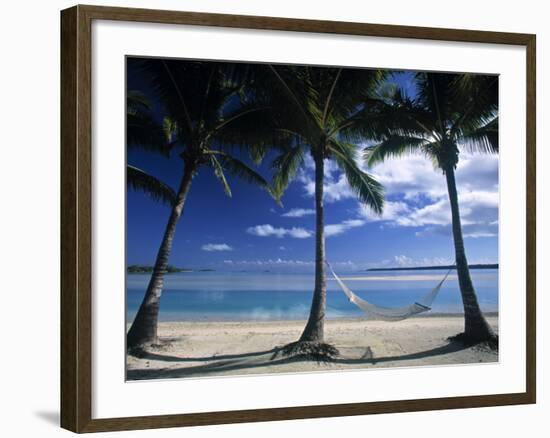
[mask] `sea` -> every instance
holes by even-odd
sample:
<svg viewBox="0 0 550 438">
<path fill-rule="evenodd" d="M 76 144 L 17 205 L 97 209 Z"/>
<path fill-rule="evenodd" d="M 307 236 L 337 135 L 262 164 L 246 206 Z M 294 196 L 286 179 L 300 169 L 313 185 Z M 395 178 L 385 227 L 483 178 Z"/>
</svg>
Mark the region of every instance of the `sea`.
<svg viewBox="0 0 550 438">
<path fill-rule="evenodd" d="M 227 272 L 210 271 L 206 272 L 185 272 L 166 275 L 159 316 L 160 321 L 253 321 L 300 320 L 308 317 L 314 286 L 314 274 L 259 272 Z M 339 274 L 348 287 L 361 298 L 379 306 L 396 307 L 411 304 L 419 300 L 432 289 L 442 279 L 446 272 L 442 270 L 414 271 L 372 271 Z M 470 270 L 480 306 L 483 312 L 498 312 L 498 269 Z M 364 317 L 363 311 L 350 303 L 333 278 L 327 274 L 327 306 L 326 315 L 327 319 Z M 432 306 L 431 313 L 464 313 L 455 270 L 445 282 Z M 143 298 L 151 274 L 128 274 L 126 295 L 127 321 L 132 321 Z"/>
</svg>

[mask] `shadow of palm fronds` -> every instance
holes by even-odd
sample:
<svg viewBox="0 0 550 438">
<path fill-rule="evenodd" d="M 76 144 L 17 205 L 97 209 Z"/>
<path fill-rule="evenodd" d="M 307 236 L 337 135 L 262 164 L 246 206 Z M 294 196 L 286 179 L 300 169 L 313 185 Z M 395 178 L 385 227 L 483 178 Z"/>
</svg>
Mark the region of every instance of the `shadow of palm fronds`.
<svg viewBox="0 0 550 438">
<path fill-rule="evenodd" d="M 184 362 L 215 361 L 211 363 L 185 367 L 158 369 L 136 369 L 127 371 L 127 380 L 167 379 L 213 375 L 224 372 L 282 365 L 290 363 L 298 363 L 305 362 L 317 364 L 317 361 L 301 357 L 284 356 L 279 354 L 279 347 L 268 350 L 238 354 L 190 358 L 184 358 L 168 356 L 149 352 L 146 358 L 171 362 Z M 381 357 L 375 357 L 371 347 L 358 347 L 342 348 L 342 352 L 346 351 L 351 354 L 344 354 L 331 360 L 332 364 L 349 365 L 375 365 L 381 363 L 404 361 L 440 356 L 464 350 L 470 348 L 460 343 L 452 342 L 429 350 L 405 354 Z"/>
</svg>

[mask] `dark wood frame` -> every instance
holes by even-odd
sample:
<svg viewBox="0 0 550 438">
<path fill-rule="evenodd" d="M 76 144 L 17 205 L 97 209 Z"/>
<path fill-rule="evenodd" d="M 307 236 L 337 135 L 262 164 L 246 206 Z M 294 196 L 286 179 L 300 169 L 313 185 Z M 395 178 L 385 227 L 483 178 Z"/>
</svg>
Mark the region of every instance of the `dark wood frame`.
<svg viewBox="0 0 550 438">
<path fill-rule="evenodd" d="M 536 155 L 535 146 L 536 76 L 535 71 L 536 35 L 509 33 L 309 20 L 281 18 L 87 6 L 80 5 L 61 11 L 61 426 L 75 432 L 89 432 L 280 420 L 479 407 L 536 403 L 536 397 L 536 222 Z M 91 224 L 91 26 L 92 20 L 112 20 L 306 32 L 501 44 L 526 46 L 527 156 L 527 267 L 526 298 L 527 302 L 526 341 L 527 348 L 526 391 L 521 393 L 376 402 L 171 415 L 92 419 L 92 386 L 91 249 L 92 245 Z"/>
</svg>

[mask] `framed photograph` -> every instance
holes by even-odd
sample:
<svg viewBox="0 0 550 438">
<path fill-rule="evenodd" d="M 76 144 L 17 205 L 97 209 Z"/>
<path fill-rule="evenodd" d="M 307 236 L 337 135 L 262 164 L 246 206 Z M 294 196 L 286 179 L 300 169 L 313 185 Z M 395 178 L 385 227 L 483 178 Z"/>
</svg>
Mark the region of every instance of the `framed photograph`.
<svg viewBox="0 0 550 438">
<path fill-rule="evenodd" d="M 61 426 L 76 433 L 536 403 L 535 334 L 535 35 L 479 31 L 88 6 L 76 6 L 61 12 L 61 267 Z"/>
</svg>

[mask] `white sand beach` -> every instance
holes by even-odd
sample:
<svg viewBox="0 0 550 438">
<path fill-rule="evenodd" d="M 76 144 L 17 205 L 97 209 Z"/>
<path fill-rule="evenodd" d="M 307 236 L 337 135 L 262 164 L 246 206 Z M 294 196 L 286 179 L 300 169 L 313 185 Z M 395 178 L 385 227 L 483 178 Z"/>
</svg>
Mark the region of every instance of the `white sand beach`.
<svg viewBox="0 0 550 438">
<path fill-rule="evenodd" d="M 333 362 L 319 363 L 309 360 L 288 359 L 278 355 L 274 357 L 274 348 L 297 340 L 304 326 L 305 321 L 231 322 L 163 322 L 159 324 L 159 339 L 161 344 L 141 358 L 127 356 L 127 380 L 234 375 L 341 370 L 363 368 L 409 367 L 413 366 L 494 362 L 498 361 L 498 353 L 482 347 L 466 347 L 446 341 L 448 337 L 463 331 L 463 315 L 426 315 L 392 323 L 360 319 L 348 320 L 327 320 L 325 328 L 325 340 L 340 349 L 340 357 Z M 492 314 L 486 317 L 494 329 L 498 333 L 498 315 Z"/>
</svg>

